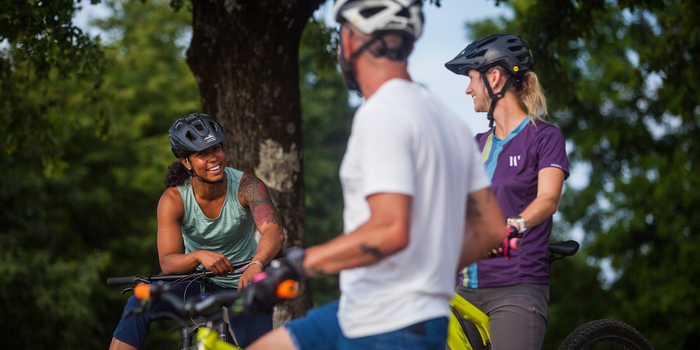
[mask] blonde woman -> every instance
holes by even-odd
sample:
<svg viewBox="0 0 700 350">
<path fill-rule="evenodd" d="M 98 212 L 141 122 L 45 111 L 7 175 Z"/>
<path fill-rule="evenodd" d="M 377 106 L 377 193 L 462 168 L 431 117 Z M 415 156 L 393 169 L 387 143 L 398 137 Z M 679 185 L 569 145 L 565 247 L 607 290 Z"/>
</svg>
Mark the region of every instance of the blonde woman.
<svg viewBox="0 0 700 350">
<path fill-rule="evenodd" d="M 546 100 L 534 69 L 529 48 L 520 36 L 511 34 L 494 34 L 476 40 L 445 66 L 454 73 L 468 76 L 472 79 L 465 93 L 473 97 L 476 112 L 486 112 L 490 123 L 490 130 L 476 136 L 486 170 L 492 182 L 492 189 L 509 224 L 515 226 L 523 235 L 520 249 L 511 251 L 511 259 L 484 259 L 459 272 L 457 292 L 490 317 L 490 331 L 493 349 L 540 349 L 545 334 L 549 294 L 548 244 L 552 227 L 552 217 L 557 209 L 564 181 L 569 174 L 564 137 L 558 129 L 542 120 L 547 113 Z"/>
</svg>

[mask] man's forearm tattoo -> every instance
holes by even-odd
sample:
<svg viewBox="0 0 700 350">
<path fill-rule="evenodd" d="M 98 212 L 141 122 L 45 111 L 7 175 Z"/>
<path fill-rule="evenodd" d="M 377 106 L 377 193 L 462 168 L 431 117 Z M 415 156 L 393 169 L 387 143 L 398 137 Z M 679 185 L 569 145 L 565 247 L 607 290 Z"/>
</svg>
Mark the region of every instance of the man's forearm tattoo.
<svg viewBox="0 0 700 350">
<path fill-rule="evenodd" d="M 263 182 L 252 176 L 248 176 L 244 175 L 239 186 L 239 197 L 242 198 L 244 203 L 248 203 L 250 209 L 252 213 L 255 224 L 259 227 L 263 225 L 273 223 L 271 224 L 281 225 L 281 221 L 267 189 Z"/>
<path fill-rule="evenodd" d="M 322 269 L 317 267 L 316 267 L 311 267 L 310 270 L 312 276 L 322 276 L 331 275 L 327 273 Z"/>
<path fill-rule="evenodd" d="M 478 218 L 482 217 L 482 213 L 479 209 L 480 204 L 474 196 L 468 194 L 467 209 L 467 218 Z M 494 198 L 493 192 L 492 192 L 491 188 L 486 188 L 486 195 L 485 200 L 486 204 L 490 204 L 492 199 Z"/>
<path fill-rule="evenodd" d="M 361 251 L 364 253 L 370 254 L 374 256 L 377 260 L 384 258 L 384 254 L 376 247 L 369 246 L 365 244 L 361 244 L 360 247 Z"/>
<path fill-rule="evenodd" d="M 473 196 L 469 195 L 468 197 L 467 208 L 467 213 L 466 213 L 468 218 L 477 218 L 482 217 L 482 214 L 477 207 L 478 205 L 478 201 Z"/>
</svg>

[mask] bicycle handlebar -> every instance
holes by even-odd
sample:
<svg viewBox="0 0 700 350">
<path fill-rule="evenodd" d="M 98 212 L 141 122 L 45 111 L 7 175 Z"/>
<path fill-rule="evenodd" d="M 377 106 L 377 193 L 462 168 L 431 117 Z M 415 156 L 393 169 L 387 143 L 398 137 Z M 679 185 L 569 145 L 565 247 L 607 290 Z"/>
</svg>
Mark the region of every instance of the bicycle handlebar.
<svg viewBox="0 0 700 350">
<path fill-rule="evenodd" d="M 139 276 L 128 276 L 126 277 L 118 277 L 108 278 L 107 281 L 107 285 L 111 286 L 116 285 L 135 284 Z"/>
<path fill-rule="evenodd" d="M 116 285 L 122 285 L 142 283 L 146 283 L 148 284 L 159 281 L 169 282 L 176 281 L 184 281 L 193 280 L 205 277 L 208 278 L 216 277 L 216 274 L 210 270 L 205 269 L 188 274 L 153 275 L 140 276 L 112 277 L 107 279 L 107 285 L 111 286 Z M 232 263 L 233 270 L 238 270 L 251 262 L 250 260 L 240 262 Z M 289 248 L 282 250 L 276 255 L 274 259 L 278 259 L 283 258 L 286 250 L 291 248 Z"/>
<path fill-rule="evenodd" d="M 165 282 L 193 280 L 205 277 L 209 278 L 216 277 L 216 274 L 210 270 L 206 270 L 206 269 L 188 274 L 153 275 L 141 276 L 112 277 L 107 279 L 107 285 L 111 286 L 114 285 L 121 285 L 141 283 L 145 283 L 149 284 L 154 282 L 163 281 Z M 249 260 L 232 264 L 234 271 L 244 266 L 250 264 Z"/>
<path fill-rule="evenodd" d="M 170 292 L 173 288 L 169 285 L 156 283 L 151 285 L 140 285 L 140 294 L 146 294 L 145 296 L 157 301 L 162 300 L 171 304 L 179 316 L 184 317 L 193 317 L 208 316 L 220 311 L 221 307 L 232 303 L 239 299 L 241 295 L 239 291 L 221 291 L 216 293 L 208 294 L 206 298 L 202 299 L 198 297 L 193 297 L 183 301 L 180 297 Z"/>
<path fill-rule="evenodd" d="M 184 301 L 178 296 L 170 292 L 175 288 L 170 285 L 161 283 L 155 283 L 153 284 L 140 284 L 135 289 L 135 295 L 142 299 L 150 299 L 153 301 L 164 301 L 172 305 L 178 316 L 183 317 L 205 317 L 210 316 L 220 311 L 222 306 L 230 305 L 240 300 L 243 296 L 242 292 L 234 290 L 221 291 L 209 294 L 203 299 L 199 297 L 192 297 Z M 298 295 L 299 289 L 298 283 L 293 280 L 286 280 L 279 284 L 276 291 L 276 295 L 282 299 L 290 299 L 294 298 Z M 242 309 L 240 304 L 238 304 L 239 308 L 239 313 Z"/>
</svg>

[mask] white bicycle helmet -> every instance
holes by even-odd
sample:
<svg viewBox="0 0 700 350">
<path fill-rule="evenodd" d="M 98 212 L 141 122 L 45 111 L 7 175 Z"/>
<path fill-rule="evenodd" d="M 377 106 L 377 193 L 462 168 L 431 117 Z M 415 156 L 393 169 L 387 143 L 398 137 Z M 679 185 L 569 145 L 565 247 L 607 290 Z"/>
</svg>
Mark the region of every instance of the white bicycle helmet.
<svg viewBox="0 0 700 350">
<path fill-rule="evenodd" d="M 424 19 L 422 12 L 422 0 L 336 0 L 333 10 L 334 17 L 338 23 L 342 23 L 346 21 L 352 24 L 359 30 L 368 35 L 383 31 L 392 32 L 402 32 L 407 34 L 415 41 L 421 36 Z"/>
</svg>

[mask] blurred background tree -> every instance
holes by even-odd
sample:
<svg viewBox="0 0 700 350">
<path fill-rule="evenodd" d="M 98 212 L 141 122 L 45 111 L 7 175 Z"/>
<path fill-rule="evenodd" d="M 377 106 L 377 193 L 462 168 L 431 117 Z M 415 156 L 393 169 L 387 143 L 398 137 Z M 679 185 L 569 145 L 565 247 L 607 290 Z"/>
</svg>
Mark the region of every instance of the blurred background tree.
<svg viewBox="0 0 700 350">
<path fill-rule="evenodd" d="M 4 118 L 10 118 L 3 132 L 4 150 L 0 155 L 0 162 L 6 171 L 0 186 L 0 197 L 3 204 L 0 233 L 3 241 L 0 286 L 3 307 L 2 328 L 9 347 L 49 348 L 58 345 L 67 348 L 99 348 L 107 345 L 126 299 L 113 290 L 107 290 L 104 281 L 107 276 L 154 273 L 159 270 L 155 249 L 155 206 L 162 191 L 165 170 L 172 160 L 167 144 L 167 131 L 173 119 L 200 110 L 196 83 L 184 61 L 181 40 L 191 29 L 187 12 L 174 12 L 161 3 L 107 2 L 115 16 L 96 24 L 113 40 L 98 48 L 99 65 L 73 70 L 60 64 L 44 67 L 26 58 L 22 51 L 26 44 L 11 44 L 2 55 L 12 79 L 2 80 L 13 87 L 3 89 Z M 22 132 L 21 142 L 12 136 Z M 71 61 L 72 56 L 62 56 L 62 60 Z"/>
<path fill-rule="evenodd" d="M 58 54 L 58 58 L 70 62 L 46 64 L 41 51 L 32 52 L 38 63 L 28 58 L 26 42 L 9 40 L 2 52 L 2 115 L 0 165 L 6 170 L 0 185 L 1 218 L 0 237 L 4 243 L 0 248 L 0 331 L 8 348 L 64 348 L 81 349 L 106 348 L 128 295 L 119 294 L 120 289 L 103 285 L 106 277 L 158 273 L 155 211 L 168 165 L 174 160 L 168 148 L 167 132 L 174 119 L 201 110 L 199 91 L 184 54 L 191 31 L 191 15 L 187 10 L 173 11 L 165 1 L 107 1 L 113 15 L 94 23 L 107 39 L 90 41 L 90 60 L 75 66 L 75 56 Z M 334 33 L 323 22 L 309 21 L 300 50 L 303 64 L 300 69 L 304 126 L 308 153 L 304 153 L 310 217 L 308 230 L 319 233 L 313 243 L 324 241 L 342 232 L 340 213 L 342 206 L 337 173 L 352 115 L 342 77 L 335 69 L 335 46 L 329 44 Z M 150 349 L 177 348 L 180 335 L 171 333 L 170 323 L 155 324 L 146 346 Z M 338 295 L 337 278 L 319 279 L 316 296 L 321 302 Z M 2 32 L 4 39 L 13 33 Z"/>
<path fill-rule="evenodd" d="M 512 8 L 515 17 L 490 19 L 466 25 L 471 40 L 495 32 L 519 33 L 530 46 L 534 55 L 536 70 L 547 93 L 552 113 L 551 122 L 558 126 L 573 146 L 569 156 L 577 168 L 585 170 L 588 185 L 580 189 L 567 186 L 561 205 L 560 231 L 582 228 L 584 248 L 579 257 L 553 265 L 551 309 L 545 348 L 552 349 L 576 326 L 588 320 L 605 317 L 619 319 L 634 326 L 647 336 L 656 348 L 694 348 L 694 339 L 700 331 L 700 322 L 693 316 L 700 311 L 700 301 L 694 282 L 700 275 L 700 270 L 693 262 L 700 256 L 699 225 L 694 218 L 700 215 L 700 182 L 697 143 L 700 138 L 700 89 L 696 83 L 700 77 L 700 28 L 696 20 L 700 14 L 700 3 L 692 0 L 619 0 L 555 1 L 533 0 L 496 0 L 500 5 Z M 608 264 L 610 268 L 595 279 L 597 269 Z"/>
<path fill-rule="evenodd" d="M 304 178 L 306 189 L 306 225 L 308 244 L 311 246 L 326 242 L 343 232 L 342 210 L 343 206 L 342 193 L 338 176 L 340 164 L 350 132 L 350 128 L 354 111 L 348 104 L 349 93 L 344 83 L 343 77 L 337 69 L 337 56 L 338 34 L 336 29 L 326 27 L 324 23 L 311 20 L 307 25 L 300 47 L 300 81 L 304 143 Z M 315 278 L 310 281 L 315 306 L 339 299 L 338 275 Z"/>
</svg>

